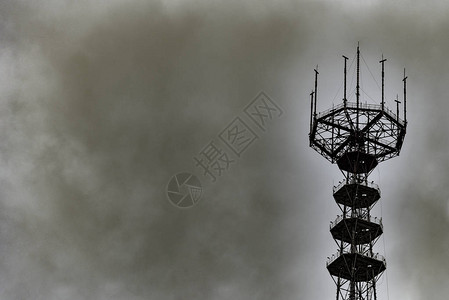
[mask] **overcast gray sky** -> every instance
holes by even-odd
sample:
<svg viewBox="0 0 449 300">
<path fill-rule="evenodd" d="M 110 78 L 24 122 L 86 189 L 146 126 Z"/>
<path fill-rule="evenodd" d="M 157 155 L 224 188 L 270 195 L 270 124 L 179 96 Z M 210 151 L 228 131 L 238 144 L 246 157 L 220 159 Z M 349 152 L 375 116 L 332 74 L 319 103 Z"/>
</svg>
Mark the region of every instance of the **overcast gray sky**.
<svg viewBox="0 0 449 300">
<path fill-rule="evenodd" d="M 387 257 L 387 271 L 378 284 L 379 299 L 446 299 L 449 292 L 449 176 L 448 101 L 449 5 L 444 1 L 155 1 L 120 0 L 108 1 L 4 1 L 0 9 L 0 299 L 174 299 L 334 299 L 336 288 L 325 267 L 326 258 L 337 250 L 327 227 L 339 212 L 332 198 L 332 185 L 343 179 L 337 168 L 308 147 L 309 94 L 313 86 L 313 69 L 319 63 L 320 75 L 318 111 L 329 108 L 341 100 L 342 54 L 353 57 L 358 40 L 365 60 L 380 83 L 380 56 L 387 57 L 386 93 L 388 106 L 395 109 L 393 99 L 402 92 L 402 68 L 407 67 L 408 81 L 409 126 L 401 156 L 381 164 L 370 178 L 380 184 L 383 196 L 375 211 L 383 220 L 385 233 L 376 249 Z M 259 137 L 214 184 L 195 167 L 193 157 L 225 128 L 261 90 L 267 93 L 284 111 Z M 194 208 L 181 210 L 168 203 L 165 191 L 168 180 L 179 171 L 197 174 L 204 188 L 202 199 Z M 380 100 L 380 92 L 366 71 L 361 77 L 372 98 Z"/>
</svg>

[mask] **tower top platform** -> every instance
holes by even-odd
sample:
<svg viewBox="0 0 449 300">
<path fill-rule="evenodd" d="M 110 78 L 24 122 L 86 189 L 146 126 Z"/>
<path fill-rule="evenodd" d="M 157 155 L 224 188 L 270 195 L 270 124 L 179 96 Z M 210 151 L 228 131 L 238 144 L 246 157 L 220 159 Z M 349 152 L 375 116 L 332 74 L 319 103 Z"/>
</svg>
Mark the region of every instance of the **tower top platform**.
<svg viewBox="0 0 449 300">
<path fill-rule="evenodd" d="M 315 89 L 311 92 L 310 121 L 310 129 L 309 138 L 311 147 L 332 163 L 337 163 L 340 169 L 355 174 L 369 173 L 378 163 L 399 155 L 405 137 L 407 124 L 406 95 L 406 77 L 404 68 L 403 89 L 403 120 L 399 114 L 399 106 L 400 102 L 396 96 L 396 113 L 388 109 L 385 104 L 384 81 L 385 74 L 384 69 L 385 60 L 382 56 L 382 95 L 380 104 L 373 104 L 361 103 L 360 98 L 360 50 L 357 46 L 357 61 L 356 68 L 357 80 L 355 92 L 357 102 L 349 102 L 346 95 L 347 63 L 348 58 L 344 56 L 344 91 L 342 103 L 320 113 L 316 111 L 317 104 L 318 70 L 315 68 Z"/>
<path fill-rule="evenodd" d="M 406 131 L 406 121 L 401 119 L 389 109 L 381 105 L 345 102 L 319 114 L 314 118 L 310 134 L 310 146 L 331 162 L 335 163 L 347 153 L 354 152 L 364 153 L 379 162 L 384 161 L 395 156 L 399 155 L 402 146 Z"/>
</svg>

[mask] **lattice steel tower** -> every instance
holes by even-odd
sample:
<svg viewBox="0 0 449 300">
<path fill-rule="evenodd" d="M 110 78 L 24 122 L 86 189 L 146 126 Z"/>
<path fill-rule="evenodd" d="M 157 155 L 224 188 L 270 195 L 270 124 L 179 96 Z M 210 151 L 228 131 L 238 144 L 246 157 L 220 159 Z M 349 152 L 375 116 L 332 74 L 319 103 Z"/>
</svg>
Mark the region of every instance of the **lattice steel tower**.
<svg viewBox="0 0 449 300">
<path fill-rule="evenodd" d="M 404 69 L 403 88 L 403 120 L 399 115 L 399 101 L 396 97 L 396 114 L 385 107 L 384 86 L 384 68 L 385 58 L 380 61 L 382 69 L 382 97 L 379 105 L 375 104 L 360 104 L 360 50 L 357 46 L 356 65 L 357 81 L 355 91 L 356 103 L 349 102 L 346 97 L 347 57 L 343 56 L 344 60 L 344 94 L 342 103 L 324 112 L 316 114 L 318 70 L 315 70 L 315 89 L 311 94 L 310 129 L 309 138 L 311 147 L 332 163 L 336 163 L 344 176 L 344 180 L 338 185 L 333 188 L 333 196 L 342 214 L 331 223 L 330 230 L 332 236 L 338 246 L 338 252 L 328 259 L 326 266 L 337 287 L 336 300 L 377 300 L 376 283 L 386 268 L 386 262 L 384 257 L 374 252 L 373 247 L 383 232 L 382 219 L 371 216 L 371 210 L 380 198 L 380 188 L 373 182 L 369 182 L 368 177 L 378 163 L 399 155 L 406 132 L 407 123 L 406 114 L 406 78 Z"/>
</svg>

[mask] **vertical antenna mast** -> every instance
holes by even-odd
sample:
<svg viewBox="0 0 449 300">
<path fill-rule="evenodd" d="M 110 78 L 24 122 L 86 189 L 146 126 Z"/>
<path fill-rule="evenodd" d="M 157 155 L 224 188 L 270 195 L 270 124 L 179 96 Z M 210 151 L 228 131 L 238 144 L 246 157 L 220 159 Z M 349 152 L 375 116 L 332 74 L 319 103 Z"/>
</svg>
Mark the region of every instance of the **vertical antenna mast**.
<svg viewBox="0 0 449 300">
<path fill-rule="evenodd" d="M 313 120 L 312 121 L 313 117 L 313 100 L 314 92 L 313 90 L 310 94 L 311 98 L 311 102 L 310 115 L 310 133 L 312 132 Z"/>
<path fill-rule="evenodd" d="M 315 73 L 315 83 L 314 100 L 315 100 L 314 103 L 314 118 L 316 119 L 317 114 L 316 113 L 317 96 L 317 81 L 319 72 L 318 71 L 318 64 L 315 70 L 314 69 Z"/>
<path fill-rule="evenodd" d="M 398 96 L 397 94 L 395 102 L 397 103 L 397 121 L 398 123 L 400 119 L 399 116 L 399 104 L 401 103 L 398 98 Z M 399 135 L 399 126 L 397 130 L 398 132 Z"/>
<path fill-rule="evenodd" d="M 405 127 L 407 124 L 406 107 L 406 81 L 408 77 L 405 76 L 406 72 L 405 74 L 405 67 L 404 69 L 404 80 L 403 78 L 404 86 L 404 117 Z"/>
<path fill-rule="evenodd" d="M 357 113 L 356 118 L 356 125 L 357 131 L 359 128 L 359 98 L 360 94 L 359 90 L 360 88 L 359 84 L 360 62 L 360 54 L 359 45 L 358 43 L 357 50 L 357 77 L 356 96 Z"/>
<path fill-rule="evenodd" d="M 383 58 L 383 53 L 382 56 L 382 60 L 380 62 L 382 65 L 382 101 L 381 103 L 382 111 L 384 111 L 384 102 L 385 104 L 384 97 L 384 80 L 385 76 L 384 71 L 384 64 L 386 60 L 386 59 Z"/>
<path fill-rule="evenodd" d="M 343 99 L 344 107 L 346 107 L 347 99 L 346 93 L 347 73 L 347 63 L 348 57 L 347 57 L 343 55 L 344 60 L 345 58 L 344 65 L 344 95 Z"/>
<path fill-rule="evenodd" d="M 399 104 L 402 103 L 398 100 L 398 96 L 397 94 L 395 102 L 397 103 L 397 122 L 399 119 Z"/>
</svg>

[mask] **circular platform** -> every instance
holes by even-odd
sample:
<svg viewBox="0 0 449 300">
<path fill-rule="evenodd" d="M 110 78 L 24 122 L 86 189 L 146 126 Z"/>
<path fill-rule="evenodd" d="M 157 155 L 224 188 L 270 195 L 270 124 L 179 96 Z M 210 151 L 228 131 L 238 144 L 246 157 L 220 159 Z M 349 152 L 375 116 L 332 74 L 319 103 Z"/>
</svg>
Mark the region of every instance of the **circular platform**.
<svg viewBox="0 0 449 300">
<path fill-rule="evenodd" d="M 345 253 L 340 255 L 335 259 L 327 263 L 327 268 L 330 274 L 334 276 L 343 278 L 357 282 L 366 282 L 372 280 L 386 269 L 386 263 L 384 259 L 379 255 L 375 257 L 368 256 L 357 253 Z"/>
<path fill-rule="evenodd" d="M 354 208 L 365 208 L 369 207 L 374 204 L 380 199 L 380 191 L 378 187 L 374 184 L 370 184 L 371 186 L 366 185 L 362 184 L 353 183 L 351 184 L 345 184 L 335 190 L 333 196 L 336 202 L 340 204 Z"/>
<path fill-rule="evenodd" d="M 311 120 L 311 129 L 309 134 L 310 146 L 332 163 L 339 161 L 341 166 L 350 171 L 354 169 L 352 168 L 354 160 L 351 155 L 346 159 L 342 158 L 346 153 L 350 153 L 359 149 L 363 149 L 363 152 L 371 155 L 376 158 L 376 162 L 381 162 L 399 155 L 406 132 L 406 122 L 393 113 L 388 109 L 380 105 L 356 103 L 347 102 L 334 106 L 330 109 L 320 113 Z M 373 159 L 367 158 L 366 162 L 354 170 L 359 174 L 366 170 L 370 170 L 376 165 L 372 165 Z"/>
<path fill-rule="evenodd" d="M 342 155 L 342 157 L 337 160 L 337 164 L 340 169 L 341 170 L 356 174 L 368 173 L 374 169 L 377 166 L 378 162 L 375 156 L 365 153 L 357 151 L 349 152 Z"/>
<path fill-rule="evenodd" d="M 383 232 L 383 228 L 380 219 L 374 218 L 372 219 L 378 222 L 372 222 L 362 218 L 343 218 L 333 226 L 330 231 L 334 239 L 340 240 L 350 244 L 353 242 L 357 245 L 370 243 L 376 240 Z"/>
</svg>

